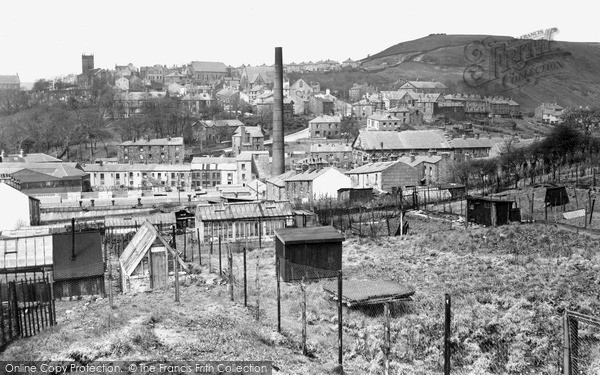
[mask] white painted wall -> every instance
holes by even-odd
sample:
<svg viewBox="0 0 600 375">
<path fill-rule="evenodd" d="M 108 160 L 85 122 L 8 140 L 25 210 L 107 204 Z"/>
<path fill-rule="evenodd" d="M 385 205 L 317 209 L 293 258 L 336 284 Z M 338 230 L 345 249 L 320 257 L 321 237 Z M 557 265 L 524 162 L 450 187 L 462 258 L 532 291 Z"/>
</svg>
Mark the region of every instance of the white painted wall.
<svg viewBox="0 0 600 375">
<path fill-rule="evenodd" d="M 0 183 L 0 230 L 11 230 L 16 229 L 22 226 L 30 226 L 29 197 L 25 194 L 4 183 Z"/>
<path fill-rule="evenodd" d="M 337 199 L 338 189 L 343 188 L 351 188 L 351 179 L 343 173 L 335 169 L 332 168 L 327 171 L 313 180 L 313 194 L 315 199 L 325 198 L 329 197 L 330 198 Z"/>
</svg>

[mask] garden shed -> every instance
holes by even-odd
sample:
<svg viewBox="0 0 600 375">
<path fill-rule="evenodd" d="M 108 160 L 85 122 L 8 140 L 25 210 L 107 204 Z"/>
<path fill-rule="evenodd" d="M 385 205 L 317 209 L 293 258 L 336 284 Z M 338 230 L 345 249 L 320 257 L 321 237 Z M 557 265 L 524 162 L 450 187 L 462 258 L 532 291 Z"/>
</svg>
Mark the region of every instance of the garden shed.
<svg viewBox="0 0 600 375">
<path fill-rule="evenodd" d="M 350 204 L 361 203 L 368 203 L 374 199 L 373 188 L 342 188 L 338 190 L 338 201 Z"/>
<path fill-rule="evenodd" d="M 102 252 L 102 238 L 99 230 L 90 230 L 92 231 L 69 232 L 57 234 L 53 234 L 53 267 L 54 293 L 56 298 L 85 295 L 104 295 L 105 291 L 104 274 L 104 264 Z"/>
<path fill-rule="evenodd" d="M 504 200 L 495 198 L 481 197 L 471 197 L 467 196 L 467 218 L 468 222 L 472 222 L 477 224 L 494 227 L 507 224 L 512 221 L 520 221 L 520 209 L 515 207 L 515 202 L 510 200 Z"/>
<path fill-rule="evenodd" d="M 283 281 L 288 282 L 303 279 L 312 279 L 336 277 L 342 266 L 342 243 L 345 238 L 334 228 L 330 226 L 322 227 L 284 228 L 275 230 L 275 241 L 276 257 L 279 261 L 279 271 Z"/>
<path fill-rule="evenodd" d="M 164 287 L 168 284 L 170 272 L 175 272 L 175 261 L 178 262 L 181 269 L 185 269 L 186 265 L 167 241 L 162 237 L 154 226 L 149 222 L 144 222 L 140 227 L 128 245 L 119 259 L 123 288 L 123 292 L 135 292 L 146 291 Z M 170 267 L 171 263 L 174 265 Z"/>
<path fill-rule="evenodd" d="M 569 200 L 566 188 L 565 186 L 559 186 L 557 187 L 547 187 L 546 189 L 545 202 L 546 206 L 552 207 L 565 205 L 569 203 Z"/>
</svg>

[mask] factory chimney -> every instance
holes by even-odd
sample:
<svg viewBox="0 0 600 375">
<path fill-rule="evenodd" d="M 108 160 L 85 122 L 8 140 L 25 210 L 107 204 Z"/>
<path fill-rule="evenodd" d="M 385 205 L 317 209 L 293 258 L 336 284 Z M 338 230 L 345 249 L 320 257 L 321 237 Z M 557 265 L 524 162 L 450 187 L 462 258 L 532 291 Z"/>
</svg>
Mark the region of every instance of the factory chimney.
<svg viewBox="0 0 600 375">
<path fill-rule="evenodd" d="M 272 176 L 282 175 L 285 171 L 284 148 L 284 134 L 283 111 L 283 76 L 282 47 L 275 47 L 275 71 L 274 92 L 273 121 L 272 166 Z"/>
</svg>

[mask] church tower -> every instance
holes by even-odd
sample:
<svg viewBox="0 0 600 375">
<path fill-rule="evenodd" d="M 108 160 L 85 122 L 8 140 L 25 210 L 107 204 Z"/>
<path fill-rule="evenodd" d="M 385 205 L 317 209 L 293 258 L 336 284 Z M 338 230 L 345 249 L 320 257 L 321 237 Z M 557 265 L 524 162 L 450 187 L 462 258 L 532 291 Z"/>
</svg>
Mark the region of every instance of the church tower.
<svg viewBox="0 0 600 375">
<path fill-rule="evenodd" d="M 82 54 L 82 73 L 85 74 L 94 69 L 94 55 L 88 55 Z"/>
</svg>

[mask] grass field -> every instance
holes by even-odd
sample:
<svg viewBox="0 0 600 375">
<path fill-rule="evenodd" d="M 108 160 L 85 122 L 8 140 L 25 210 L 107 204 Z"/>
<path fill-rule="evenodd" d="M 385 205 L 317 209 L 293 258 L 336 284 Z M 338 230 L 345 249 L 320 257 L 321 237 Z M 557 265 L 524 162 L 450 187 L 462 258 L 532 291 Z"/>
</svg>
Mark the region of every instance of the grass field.
<svg viewBox="0 0 600 375">
<path fill-rule="evenodd" d="M 465 228 L 445 221 L 410 216 L 411 233 L 404 238 L 347 239 L 344 243 L 343 270 L 345 279 L 364 280 L 379 278 L 395 280 L 415 288 L 414 301 L 396 305 L 391 320 L 391 368 L 393 374 L 440 374 L 443 365 L 444 293 L 452 296 L 452 367 L 455 374 L 559 374 L 562 361 L 562 312 L 567 309 L 600 316 L 600 241 L 538 224 L 523 225 L 517 224 L 496 228 Z M 35 337 L 15 341 L 0 356 L 0 360 L 11 359 L 27 360 L 40 359 L 89 361 L 131 359 L 151 361 L 251 359 L 272 360 L 279 374 L 335 374 L 337 357 L 337 308 L 317 282 L 306 286 L 309 357 L 301 355 L 301 291 L 298 284 L 282 283 L 282 336 L 276 332 L 276 290 L 273 246 L 248 253 L 249 309 L 243 306 L 241 253 L 234 254 L 235 302 L 230 302 L 227 286 L 221 278 L 207 272 L 206 257 L 202 267 L 194 266 L 194 274 L 183 279 L 180 303 L 174 303 L 174 289 L 131 295 L 116 295 L 116 309 L 110 310 L 107 299 L 57 302 L 58 325 Z M 382 372 L 383 317 L 380 309 L 344 309 L 344 369 L 351 374 L 377 374 Z M 599 369 L 600 331 L 584 326 L 579 332 L 585 339 L 581 347 L 582 362 L 593 375 Z M 218 259 L 213 255 L 212 270 L 218 269 Z M 261 321 L 255 321 L 257 300 Z"/>
</svg>

